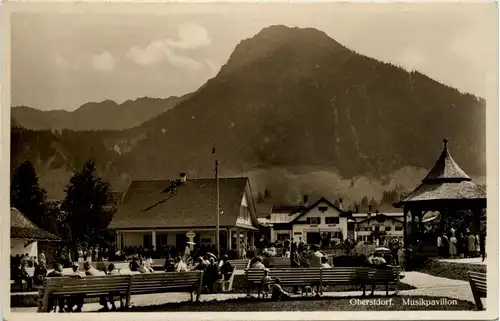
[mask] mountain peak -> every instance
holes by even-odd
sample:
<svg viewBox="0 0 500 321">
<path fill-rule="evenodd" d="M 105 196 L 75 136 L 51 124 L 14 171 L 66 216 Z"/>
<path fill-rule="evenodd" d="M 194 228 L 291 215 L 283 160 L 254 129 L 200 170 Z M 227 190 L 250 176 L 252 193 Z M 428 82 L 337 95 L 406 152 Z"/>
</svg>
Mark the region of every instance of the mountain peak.
<svg viewBox="0 0 500 321">
<path fill-rule="evenodd" d="M 281 25 L 273 25 L 263 29 L 253 37 L 241 41 L 236 47 L 227 63 L 221 70 L 225 72 L 241 67 L 259 60 L 265 60 L 274 59 L 281 55 L 293 58 L 296 62 L 301 63 L 305 60 L 312 62 L 317 61 L 319 56 L 332 55 L 341 52 L 349 52 L 351 51 L 330 37 L 325 32 L 312 28 L 306 28 L 292 27 Z"/>
</svg>

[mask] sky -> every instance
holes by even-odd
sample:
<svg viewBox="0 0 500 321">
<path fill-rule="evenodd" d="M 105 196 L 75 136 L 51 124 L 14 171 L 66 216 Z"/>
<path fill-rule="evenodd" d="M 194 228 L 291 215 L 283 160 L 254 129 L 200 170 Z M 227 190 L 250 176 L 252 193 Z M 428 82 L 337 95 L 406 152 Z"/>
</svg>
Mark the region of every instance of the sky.
<svg viewBox="0 0 500 321">
<path fill-rule="evenodd" d="M 65 10 L 51 10 L 16 12 L 11 15 L 11 106 L 25 105 L 43 110 L 74 110 L 86 102 L 110 99 L 119 103 L 144 96 L 155 97 L 179 96 L 196 90 L 216 74 L 227 61 L 235 47 L 241 40 L 252 37 L 265 27 L 280 24 L 292 27 L 310 27 L 319 29 L 345 46 L 361 54 L 398 65 L 408 70 L 417 70 L 444 84 L 486 98 L 487 102 L 496 100 L 496 84 L 498 40 L 497 10 L 494 4 L 372 4 L 326 3 L 320 4 L 163 4 L 135 7 L 142 10 L 122 10 L 114 6 L 96 5 L 90 10 L 81 11 L 76 4 Z"/>
</svg>

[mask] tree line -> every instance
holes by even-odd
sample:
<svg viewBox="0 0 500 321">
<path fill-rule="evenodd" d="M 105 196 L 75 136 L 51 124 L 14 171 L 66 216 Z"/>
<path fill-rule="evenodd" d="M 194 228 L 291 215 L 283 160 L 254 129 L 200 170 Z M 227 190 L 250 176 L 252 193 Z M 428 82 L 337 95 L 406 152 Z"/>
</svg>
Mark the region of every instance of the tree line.
<svg viewBox="0 0 500 321">
<path fill-rule="evenodd" d="M 31 161 L 24 161 L 13 172 L 10 192 L 11 206 L 16 208 L 35 224 L 44 229 L 62 238 L 71 249 L 76 250 L 79 246 L 86 247 L 98 245 L 105 246 L 112 242 L 112 236 L 106 229 L 116 208 L 112 197 L 110 184 L 95 175 L 96 167 L 94 160 L 87 160 L 80 170 L 75 170 L 69 181 L 65 193 L 65 198 L 61 201 L 52 201 L 47 199 L 47 193 L 39 184 L 37 173 Z"/>
</svg>

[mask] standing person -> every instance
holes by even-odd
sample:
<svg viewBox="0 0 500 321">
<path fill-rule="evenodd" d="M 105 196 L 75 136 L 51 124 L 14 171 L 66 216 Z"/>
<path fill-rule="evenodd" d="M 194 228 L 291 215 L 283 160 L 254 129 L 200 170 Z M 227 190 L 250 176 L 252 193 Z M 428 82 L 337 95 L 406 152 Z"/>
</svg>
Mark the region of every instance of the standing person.
<svg viewBox="0 0 500 321">
<path fill-rule="evenodd" d="M 476 239 L 474 234 L 472 233 L 471 232 L 468 236 L 467 241 L 467 257 L 469 257 L 471 258 L 475 256 L 476 248 Z"/>
<path fill-rule="evenodd" d="M 191 255 L 191 249 L 189 245 L 190 244 L 187 244 L 184 250 L 184 260 L 187 262 Z"/>
<path fill-rule="evenodd" d="M 443 232 L 442 240 L 443 242 L 443 257 L 448 257 L 449 255 L 449 248 L 450 244 L 449 243 L 449 239 L 445 232 L 444 234 Z"/>
<path fill-rule="evenodd" d="M 42 286 L 45 279 L 47 275 L 46 263 L 45 261 L 41 261 L 35 266 L 34 275 L 34 284 L 37 286 Z"/>
<path fill-rule="evenodd" d="M 258 294 L 259 299 L 260 297 L 261 291 L 264 298 L 267 298 L 270 290 L 270 285 L 272 280 L 270 276 L 269 275 L 269 269 L 265 268 L 267 269 L 264 269 L 264 275 L 261 279 L 260 288 Z"/>
<path fill-rule="evenodd" d="M 41 265 L 42 261 L 44 266 L 46 265 L 46 257 L 44 253 L 45 252 L 41 252 L 39 256 L 39 259 L 38 260 Z"/>
<path fill-rule="evenodd" d="M 439 234 L 437 237 L 437 238 L 438 257 L 441 258 L 443 257 L 443 243 L 442 238 Z"/>
<path fill-rule="evenodd" d="M 484 229 L 482 229 L 479 235 L 479 244 L 482 260 L 482 262 L 484 262 L 486 254 L 485 252 L 485 248 L 486 234 Z"/>
<path fill-rule="evenodd" d="M 452 232 L 452 236 L 450 238 L 449 249 L 449 253 L 451 258 L 456 258 L 457 252 L 457 239 L 454 232 Z"/>
<path fill-rule="evenodd" d="M 404 272 L 405 268 L 405 252 L 404 247 L 402 243 L 400 243 L 400 244 L 397 255 L 398 259 L 398 265 L 401 266 L 401 267 Z"/>
<path fill-rule="evenodd" d="M 480 257 L 480 242 L 479 233 L 475 233 L 475 237 L 476 241 L 475 243 L 476 247 L 475 252 L 475 257 Z"/>
</svg>

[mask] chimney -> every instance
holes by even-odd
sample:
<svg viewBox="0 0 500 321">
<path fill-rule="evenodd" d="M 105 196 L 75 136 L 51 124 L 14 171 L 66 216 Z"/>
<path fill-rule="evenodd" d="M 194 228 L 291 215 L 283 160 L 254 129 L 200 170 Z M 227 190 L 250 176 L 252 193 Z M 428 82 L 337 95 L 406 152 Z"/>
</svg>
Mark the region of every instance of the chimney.
<svg viewBox="0 0 500 321">
<path fill-rule="evenodd" d="M 379 210 L 377 209 L 375 214 L 378 215 L 379 215 Z"/>
<path fill-rule="evenodd" d="M 368 207 L 368 214 L 367 212 L 369 218 L 370 217 L 371 217 L 372 206 L 370 204 Z"/>
<path fill-rule="evenodd" d="M 339 198 L 338 202 L 339 200 L 339 209 L 342 210 L 343 210 L 343 199 L 341 198 Z"/>
<path fill-rule="evenodd" d="M 187 178 L 187 174 L 185 173 L 180 173 L 180 182 L 184 184 L 185 182 L 186 184 Z"/>
<path fill-rule="evenodd" d="M 355 213 L 359 213 L 359 207 L 357 204 L 355 208 Z"/>
<path fill-rule="evenodd" d="M 308 195 L 303 195 L 303 206 L 306 207 L 308 206 Z"/>
</svg>

